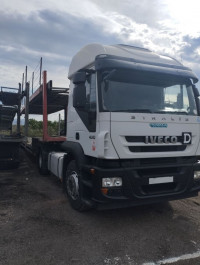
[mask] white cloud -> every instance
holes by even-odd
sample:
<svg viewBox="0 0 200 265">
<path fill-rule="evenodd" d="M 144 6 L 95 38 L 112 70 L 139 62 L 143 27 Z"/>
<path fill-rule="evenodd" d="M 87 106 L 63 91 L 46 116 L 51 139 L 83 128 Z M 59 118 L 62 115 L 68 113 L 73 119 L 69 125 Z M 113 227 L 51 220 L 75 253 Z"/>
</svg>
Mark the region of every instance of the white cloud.
<svg viewBox="0 0 200 265">
<path fill-rule="evenodd" d="M 200 29 L 199 16 L 200 4 L 199 0 L 192 0 L 188 1 L 176 0 L 177 1 L 171 0 L 165 0 L 167 9 L 165 10 L 169 12 L 170 17 L 168 20 L 164 20 L 161 24 L 170 28 L 175 29 L 181 32 L 185 35 L 189 35 L 193 37 L 196 37 L 200 35 Z"/>
<path fill-rule="evenodd" d="M 11 87 L 18 88 L 18 83 L 21 82 L 21 76 L 19 76 L 19 70 L 18 65 L 14 64 L 3 64 L 5 65 L 0 65 L 0 74 L 1 86 Z"/>
<path fill-rule="evenodd" d="M 34 0 L 30 1 L 20 0 L 1 0 L 0 10 L 1 14 L 0 33 L 1 31 L 0 48 L 0 57 L 1 61 L 0 70 L 0 78 L 2 85 L 11 86 L 16 86 L 21 80 L 21 76 L 25 66 L 28 65 L 31 72 L 42 55 L 44 62 L 44 68 L 48 70 L 48 77 L 53 80 L 56 86 L 68 87 L 67 70 L 72 56 L 83 46 L 92 42 L 98 42 L 107 44 L 122 43 L 145 47 L 156 52 L 169 55 L 183 61 L 200 75 L 200 71 L 198 62 L 200 54 L 200 29 L 199 16 L 200 4 L 199 0 L 182 1 L 180 0 L 142 0 L 138 1 L 134 0 L 61 0 L 57 1 L 53 0 Z"/>
</svg>

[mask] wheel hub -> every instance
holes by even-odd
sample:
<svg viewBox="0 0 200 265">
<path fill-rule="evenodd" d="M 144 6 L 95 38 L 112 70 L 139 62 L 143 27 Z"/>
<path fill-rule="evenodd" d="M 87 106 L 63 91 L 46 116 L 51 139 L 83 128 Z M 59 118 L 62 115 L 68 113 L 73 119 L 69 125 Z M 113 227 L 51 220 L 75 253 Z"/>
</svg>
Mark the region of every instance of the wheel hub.
<svg viewBox="0 0 200 265">
<path fill-rule="evenodd" d="M 67 179 L 67 190 L 70 197 L 74 200 L 76 200 L 79 196 L 79 191 L 78 176 L 76 172 L 71 172 L 71 174 Z"/>
</svg>

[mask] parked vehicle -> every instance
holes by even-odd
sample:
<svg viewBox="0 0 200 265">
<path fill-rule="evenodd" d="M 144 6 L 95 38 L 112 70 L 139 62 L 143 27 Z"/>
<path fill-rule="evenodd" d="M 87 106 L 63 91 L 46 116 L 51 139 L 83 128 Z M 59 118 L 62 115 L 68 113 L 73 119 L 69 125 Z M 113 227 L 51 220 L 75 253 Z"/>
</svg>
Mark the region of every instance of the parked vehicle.
<svg viewBox="0 0 200 265">
<path fill-rule="evenodd" d="M 12 167 L 18 167 L 20 161 L 20 157 L 19 153 L 20 145 L 23 141 L 23 137 L 20 130 L 20 108 L 22 96 L 20 88 L 1 87 L 0 94 L 0 151 L 0 168 L 8 169 Z M 13 133 L 12 128 L 13 122 L 16 114 L 17 114 L 17 131 Z"/>
<path fill-rule="evenodd" d="M 199 92 L 195 85 L 198 80 L 197 76 L 189 69 L 173 58 L 156 54 L 146 49 L 125 45 L 109 45 L 91 44 L 81 49 L 72 59 L 69 69 L 68 77 L 70 81 L 69 94 L 67 90 L 53 88 L 52 82 L 46 83 L 46 71 L 43 75 L 43 85 L 39 92 L 32 96 L 29 108 L 31 112 L 43 114 L 44 135 L 42 139 L 33 139 L 32 149 L 38 158 L 38 166 L 41 173 L 46 175 L 50 172 L 60 178 L 71 205 L 74 209 L 81 211 L 91 208 L 110 208 L 131 206 L 185 198 L 198 195 L 200 188 L 200 167 L 198 162 L 200 154 L 199 136 L 200 126 L 200 115 Z M 47 131 L 47 114 L 65 108 L 66 120 L 66 137 L 49 137 Z M 43 103 L 41 98 L 43 93 Z"/>
</svg>

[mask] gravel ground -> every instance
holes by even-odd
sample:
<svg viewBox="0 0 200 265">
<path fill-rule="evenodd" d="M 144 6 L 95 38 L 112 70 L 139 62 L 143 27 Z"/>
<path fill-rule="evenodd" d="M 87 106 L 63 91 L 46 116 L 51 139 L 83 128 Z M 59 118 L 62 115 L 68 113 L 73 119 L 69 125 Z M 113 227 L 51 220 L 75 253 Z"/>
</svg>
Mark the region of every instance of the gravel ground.
<svg viewBox="0 0 200 265">
<path fill-rule="evenodd" d="M 70 206 L 62 190 L 62 185 L 55 176 L 40 176 L 34 163 L 22 151 L 22 162 L 19 168 L 14 170 L 0 170 L 0 265 L 36 265 L 54 265 L 137 265 L 150 264 L 155 265 L 166 264 L 187 265 L 200 264 L 200 258 L 195 257 L 180 261 L 162 261 L 166 259 L 182 256 L 186 254 L 198 253 L 200 246 L 200 197 L 160 204 L 124 209 L 101 211 L 93 211 L 82 213 L 74 211 Z"/>
</svg>

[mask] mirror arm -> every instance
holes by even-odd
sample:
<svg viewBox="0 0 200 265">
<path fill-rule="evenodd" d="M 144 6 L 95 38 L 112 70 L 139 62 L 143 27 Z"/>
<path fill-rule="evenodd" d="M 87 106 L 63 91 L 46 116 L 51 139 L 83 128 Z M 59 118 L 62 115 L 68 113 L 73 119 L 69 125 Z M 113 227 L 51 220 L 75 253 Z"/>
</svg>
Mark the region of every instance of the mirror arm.
<svg viewBox="0 0 200 265">
<path fill-rule="evenodd" d="M 198 88 L 194 85 L 192 85 L 193 91 L 196 98 L 197 96 L 197 99 L 200 95 Z"/>
</svg>

